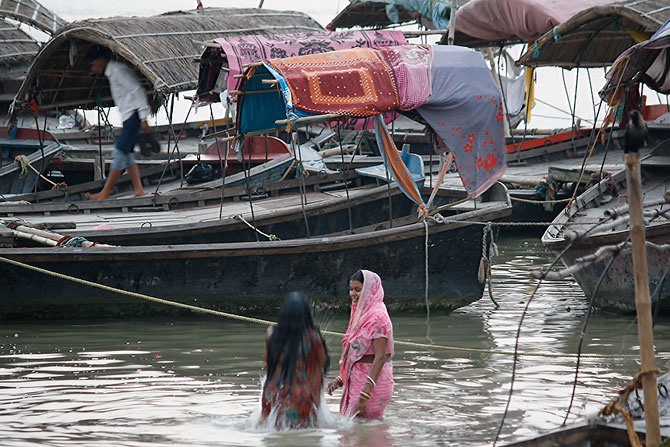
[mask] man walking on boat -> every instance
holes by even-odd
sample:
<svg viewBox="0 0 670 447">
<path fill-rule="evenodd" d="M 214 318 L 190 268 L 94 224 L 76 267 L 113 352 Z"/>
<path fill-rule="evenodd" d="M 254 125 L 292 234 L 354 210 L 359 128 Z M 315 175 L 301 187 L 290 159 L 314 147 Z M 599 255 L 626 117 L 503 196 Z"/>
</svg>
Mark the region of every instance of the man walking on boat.
<svg viewBox="0 0 670 447">
<path fill-rule="evenodd" d="M 123 63 L 111 59 L 111 52 L 106 48 L 95 44 L 87 53 L 87 59 L 92 70 L 98 74 L 104 74 L 108 80 L 113 101 L 120 111 L 123 121 L 122 131 L 116 142 L 116 146 L 113 152 L 111 169 L 105 185 L 99 193 L 86 195 L 89 200 L 104 200 L 110 197 L 111 191 L 123 171 L 127 170 L 128 174 L 135 189 L 135 198 L 145 194 L 142 185 L 139 170 L 133 154 L 134 148 L 140 137 L 140 131 L 148 134 L 150 130 L 147 121 L 150 110 L 146 94 L 133 70 Z"/>
</svg>

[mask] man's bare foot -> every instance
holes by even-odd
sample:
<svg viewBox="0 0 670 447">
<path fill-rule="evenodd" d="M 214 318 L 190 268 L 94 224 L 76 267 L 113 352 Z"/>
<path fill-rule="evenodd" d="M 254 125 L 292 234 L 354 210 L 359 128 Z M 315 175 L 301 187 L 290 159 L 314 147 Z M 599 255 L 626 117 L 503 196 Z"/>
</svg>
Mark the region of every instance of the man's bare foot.
<svg viewBox="0 0 670 447">
<path fill-rule="evenodd" d="M 137 193 L 133 196 L 136 197 L 141 197 L 145 195 L 144 191 L 140 192 L 135 192 Z"/>
<path fill-rule="evenodd" d="M 109 199 L 109 194 L 107 194 L 102 191 L 94 194 L 88 193 L 85 194 L 85 198 L 89 200 L 104 200 Z"/>
</svg>

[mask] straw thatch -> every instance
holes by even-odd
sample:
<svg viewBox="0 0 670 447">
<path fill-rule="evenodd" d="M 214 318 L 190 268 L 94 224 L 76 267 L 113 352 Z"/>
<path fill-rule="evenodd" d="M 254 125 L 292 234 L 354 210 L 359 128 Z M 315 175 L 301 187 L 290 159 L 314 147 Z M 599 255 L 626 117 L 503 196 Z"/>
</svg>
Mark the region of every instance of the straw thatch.
<svg viewBox="0 0 670 447">
<path fill-rule="evenodd" d="M 35 97 L 41 108 L 93 107 L 97 104 L 112 105 L 108 84 L 104 77 L 92 73 L 86 60 L 86 54 L 92 45 L 97 44 L 109 48 L 119 60 L 134 68 L 148 92 L 163 94 L 194 89 L 197 83 L 198 66 L 193 60 L 200 57 L 202 50 L 198 41 L 210 40 L 217 37 L 245 34 L 262 34 L 285 33 L 324 30 L 317 22 L 301 12 L 227 8 L 223 9 L 206 9 L 202 14 L 195 11 L 182 11 L 149 17 L 118 17 L 77 21 L 61 29 L 42 49 L 35 60 L 16 98 L 15 104 L 21 104 Z"/>
<path fill-rule="evenodd" d="M 351 28 L 355 27 L 368 28 L 382 28 L 397 24 L 391 22 L 388 17 L 386 11 L 387 2 L 379 1 L 361 1 L 363 2 L 351 3 L 348 5 L 327 25 L 327 29 L 334 31 L 339 28 Z M 399 24 L 416 21 L 410 12 L 400 5 L 396 5 L 399 12 Z"/>
<path fill-rule="evenodd" d="M 611 65 L 618 55 L 636 43 L 635 37 L 643 40 L 650 37 L 655 32 L 670 18 L 670 0 L 638 0 L 590 8 L 576 15 L 541 37 L 523 54 L 518 63 L 528 66 L 558 66 L 566 68 L 583 67 L 601 67 Z"/>
<path fill-rule="evenodd" d="M 48 34 L 53 34 L 59 29 L 67 24 L 67 22 L 52 12 L 42 6 L 39 2 L 32 0 L 0 0 L 0 17 L 11 18 L 30 25 Z"/>
<path fill-rule="evenodd" d="M 0 102 L 6 102 L 11 101 L 18 90 L 21 84 L 29 67 L 40 48 L 38 43 L 30 36 L 22 30 L 4 20 L 0 19 Z M 0 106 L 0 110 L 6 110 L 6 105 Z"/>
<path fill-rule="evenodd" d="M 39 50 L 39 43 L 25 32 L 14 25 L 4 20 L 0 19 L 0 67 L 4 68 L 16 64 L 31 62 Z"/>
</svg>

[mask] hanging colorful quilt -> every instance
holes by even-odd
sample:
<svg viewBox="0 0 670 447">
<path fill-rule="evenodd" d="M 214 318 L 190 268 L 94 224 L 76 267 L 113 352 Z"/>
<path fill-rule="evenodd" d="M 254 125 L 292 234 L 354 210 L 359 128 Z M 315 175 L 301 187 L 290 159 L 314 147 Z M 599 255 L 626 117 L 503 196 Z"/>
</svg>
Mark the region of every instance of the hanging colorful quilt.
<svg viewBox="0 0 670 447">
<path fill-rule="evenodd" d="M 392 70 L 378 51 L 365 48 L 358 48 L 327 53 L 281 59 L 271 59 L 264 61 L 265 66 L 278 73 L 285 81 L 292 100 L 292 108 L 287 104 L 288 109 L 296 108 L 306 112 L 318 114 L 336 114 L 360 117 L 370 116 L 395 109 L 399 104 L 398 94 Z"/>
<path fill-rule="evenodd" d="M 239 79 L 234 76 L 243 73 L 242 65 L 266 59 L 282 58 L 315 54 L 351 48 L 376 48 L 388 46 L 408 45 L 402 31 L 380 31 L 368 31 L 322 32 L 287 34 L 267 35 L 244 35 L 217 39 L 214 41 L 220 44 L 226 55 L 229 70 L 228 77 L 228 91 L 237 89 Z"/>
</svg>

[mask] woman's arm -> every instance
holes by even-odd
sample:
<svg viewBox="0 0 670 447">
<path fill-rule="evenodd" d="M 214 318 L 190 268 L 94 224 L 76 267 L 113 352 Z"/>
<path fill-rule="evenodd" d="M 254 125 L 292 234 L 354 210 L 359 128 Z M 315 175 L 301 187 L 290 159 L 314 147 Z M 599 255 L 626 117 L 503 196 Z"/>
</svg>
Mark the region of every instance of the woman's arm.
<svg viewBox="0 0 670 447">
<path fill-rule="evenodd" d="M 373 361 L 368 379 L 362 389 L 355 411 L 357 411 L 359 416 L 366 416 L 366 409 L 369 398 L 376 384 L 376 382 L 386 361 L 386 355 L 387 339 L 381 337 L 373 340 L 374 359 Z"/>
</svg>

